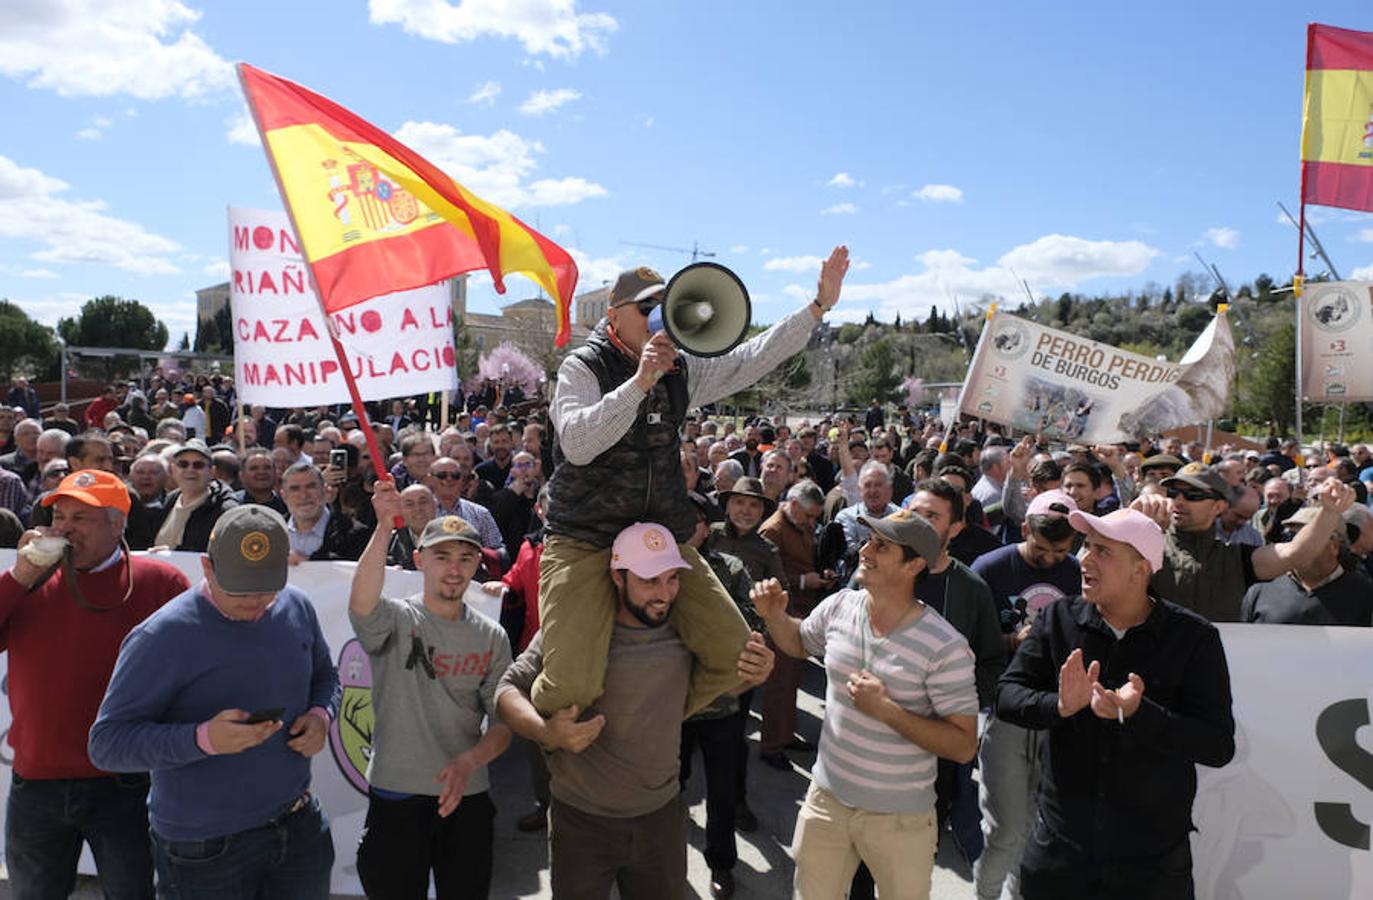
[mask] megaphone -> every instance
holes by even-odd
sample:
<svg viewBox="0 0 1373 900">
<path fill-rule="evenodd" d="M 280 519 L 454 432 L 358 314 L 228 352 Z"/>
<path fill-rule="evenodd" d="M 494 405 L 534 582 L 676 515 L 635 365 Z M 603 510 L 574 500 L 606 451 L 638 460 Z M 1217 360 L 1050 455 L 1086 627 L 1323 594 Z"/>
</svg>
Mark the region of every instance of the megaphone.
<svg viewBox="0 0 1373 900">
<path fill-rule="evenodd" d="M 747 290 L 737 275 L 725 267 L 712 262 L 698 262 L 687 266 L 675 274 L 667 285 L 662 303 L 653 309 L 647 322 L 650 334 L 664 329 L 674 344 L 690 354 L 701 357 L 715 357 L 729 352 L 743 340 L 747 333 L 751 319 L 751 306 Z"/>
</svg>

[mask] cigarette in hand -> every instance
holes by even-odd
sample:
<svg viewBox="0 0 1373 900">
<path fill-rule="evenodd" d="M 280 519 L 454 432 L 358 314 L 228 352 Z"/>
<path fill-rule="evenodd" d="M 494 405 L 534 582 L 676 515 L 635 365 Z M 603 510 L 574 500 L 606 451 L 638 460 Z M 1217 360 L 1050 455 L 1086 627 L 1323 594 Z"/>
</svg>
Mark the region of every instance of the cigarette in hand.
<svg viewBox="0 0 1373 900">
<path fill-rule="evenodd" d="M 1124 725 L 1124 720 L 1123 709 L 1119 707 L 1117 709 L 1117 716 L 1119 724 Z"/>
</svg>

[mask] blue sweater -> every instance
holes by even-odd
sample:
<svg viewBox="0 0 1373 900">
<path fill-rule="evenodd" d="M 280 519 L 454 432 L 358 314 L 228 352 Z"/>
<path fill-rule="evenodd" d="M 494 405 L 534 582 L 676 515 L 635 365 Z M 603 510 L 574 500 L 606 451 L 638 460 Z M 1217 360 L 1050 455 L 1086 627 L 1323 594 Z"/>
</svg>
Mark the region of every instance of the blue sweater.
<svg viewBox="0 0 1373 900">
<path fill-rule="evenodd" d="M 204 583 L 173 599 L 129 633 L 122 645 L 109 687 L 89 736 L 89 754 L 97 766 L 109 772 L 150 771 L 149 817 L 152 830 L 168 840 L 201 840 L 263 826 L 308 788 L 311 761 L 287 746 L 289 724 L 316 705 L 336 716 L 340 695 L 337 673 L 312 604 L 304 592 L 288 584 L 258 622 L 228 620 L 203 596 Z M 284 727 L 262 744 L 239 753 L 207 756 L 196 745 L 196 726 L 230 707 L 251 711 L 284 707 Z"/>
</svg>

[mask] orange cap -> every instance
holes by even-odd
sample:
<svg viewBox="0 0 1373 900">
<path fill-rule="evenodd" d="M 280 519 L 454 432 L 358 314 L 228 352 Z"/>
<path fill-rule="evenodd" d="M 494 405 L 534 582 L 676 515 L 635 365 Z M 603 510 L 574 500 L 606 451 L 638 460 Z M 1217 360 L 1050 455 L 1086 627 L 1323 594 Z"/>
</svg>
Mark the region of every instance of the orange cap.
<svg viewBox="0 0 1373 900">
<path fill-rule="evenodd" d="M 127 486 L 117 475 L 103 470 L 83 469 L 66 476 L 57 487 L 43 498 L 41 505 L 45 507 L 51 506 L 59 497 L 67 496 L 92 507 L 116 509 L 127 515 L 131 505 Z"/>
</svg>

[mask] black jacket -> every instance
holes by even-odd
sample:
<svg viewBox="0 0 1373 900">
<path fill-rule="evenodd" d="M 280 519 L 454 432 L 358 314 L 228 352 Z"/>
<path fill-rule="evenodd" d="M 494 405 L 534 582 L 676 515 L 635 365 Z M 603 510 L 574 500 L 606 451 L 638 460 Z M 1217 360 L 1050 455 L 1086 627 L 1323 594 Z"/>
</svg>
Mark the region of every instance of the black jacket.
<svg viewBox="0 0 1373 900">
<path fill-rule="evenodd" d="M 205 501 L 188 515 L 181 543 L 170 549 L 185 551 L 206 552 L 211 530 L 222 513 L 239 505 L 228 488 L 218 481 L 211 481 Z M 126 538 L 132 550 L 147 549 L 152 546 L 158 532 L 178 500 L 181 493 L 179 489 L 168 493 L 162 503 L 156 506 L 139 503 L 131 509 L 126 531 Z"/>
<path fill-rule="evenodd" d="M 313 561 L 343 560 L 356 561 L 360 557 L 370 538 L 372 529 L 334 508 L 330 513 L 321 545 L 309 558 Z"/>
<path fill-rule="evenodd" d="M 668 528 L 680 544 L 689 539 L 696 528 L 696 513 L 688 498 L 681 466 L 679 436 L 687 410 L 687 376 L 685 360 L 679 356 L 677 368 L 660 379 L 642 401 L 635 421 L 615 444 L 585 465 L 574 465 L 555 447 L 555 471 L 548 485 L 550 500 L 546 521 L 547 534 L 568 536 L 601 547 L 610 547 L 619 532 L 634 522 L 656 522 Z M 634 377 L 638 365 L 610 342 L 603 319 L 584 346 L 571 354 L 585 364 L 597 378 L 603 395 Z"/>
<path fill-rule="evenodd" d="M 1218 630 L 1200 616 L 1167 601 L 1156 600 L 1149 618 L 1117 640 L 1096 607 L 1080 596 L 1062 598 L 1044 608 L 997 685 L 996 716 L 1023 727 L 1048 730 L 1038 802 L 1039 815 L 1050 832 L 1072 843 L 1087 857 L 1099 862 L 1154 857 L 1186 839 L 1192 829 L 1191 810 L 1196 791 L 1196 763 L 1218 768 L 1231 761 L 1235 748 L 1229 672 Z M 1060 668 L 1074 648 L 1082 648 L 1084 667 L 1100 661 L 1100 683 L 1111 690 L 1123 685 L 1132 671 L 1142 678 L 1145 689 L 1139 710 L 1123 724 L 1096 716 L 1088 706 L 1066 720 L 1059 715 L 1057 686 Z"/>
</svg>

